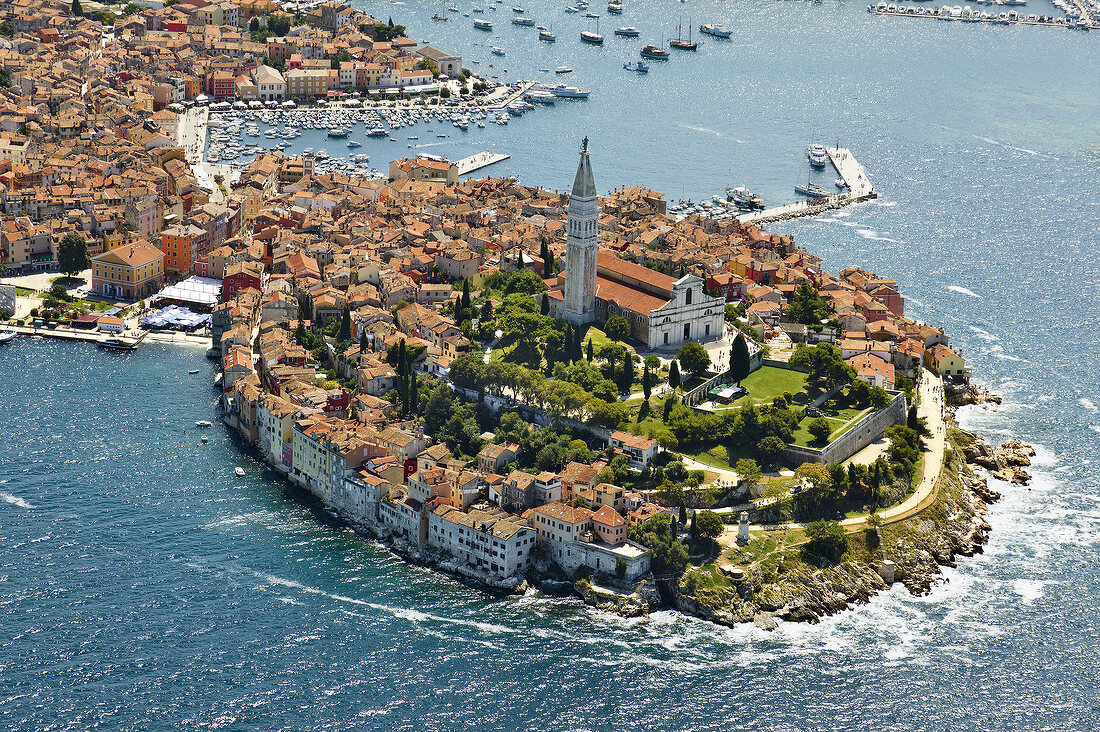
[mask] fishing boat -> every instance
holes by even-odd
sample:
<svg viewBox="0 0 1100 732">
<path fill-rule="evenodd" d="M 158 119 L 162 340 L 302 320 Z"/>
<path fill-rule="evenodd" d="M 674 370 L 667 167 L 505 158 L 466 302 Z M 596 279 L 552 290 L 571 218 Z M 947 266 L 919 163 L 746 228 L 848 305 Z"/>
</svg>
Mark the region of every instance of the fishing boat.
<svg viewBox="0 0 1100 732">
<path fill-rule="evenodd" d="M 99 346 L 108 350 L 123 351 L 134 351 L 137 347 L 136 342 L 125 340 L 121 338 L 109 338 L 98 342 Z"/>
<path fill-rule="evenodd" d="M 618 27 L 614 32 L 615 35 L 626 37 L 636 37 L 640 35 L 640 31 L 636 27 L 630 26 Z"/>
<path fill-rule="evenodd" d="M 599 29 L 598 17 L 597 19 L 595 31 L 582 31 L 580 35 L 582 41 L 591 44 L 602 45 L 604 41 L 604 37 L 598 33 Z"/>
<path fill-rule="evenodd" d="M 539 35 L 539 40 L 549 42 L 556 42 L 556 35 L 549 30 L 540 30 Z"/>
<path fill-rule="evenodd" d="M 682 24 L 676 25 L 677 37 L 669 40 L 670 47 L 677 48 L 684 50 L 697 50 L 698 44 L 691 39 L 691 25 L 689 20 L 689 36 L 687 40 L 682 37 Z"/>
<path fill-rule="evenodd" d="M 431 17 L 432 20 L 439 21 L 446 21 L 450 18 L 444 14 L 438 13 L 434 13 Z"/>
<path fill-rule="evenodd" d="M 573 68 L 566 66 L 560 66 L 556 68 L 554 73 L 559 74 L 564 74 L 573 73 Z"/>
<path fill-rule="evenodd" d="M 817 184 L 807 181 L 807 183 L 794 186 L 795 193 L 813 198 L 818 198 L 827 197 L 828 193 L 824 188 Z"/>
<path fill-rule="evenodd" d="M 652 44 L 646 44 L 640 51 L 640 55 L 645 58 L 659 59 L 664 60 L 669 58 L 670 54 L 668 50 Z"/>
<path fill-rule="evenodd" d="M 636 62 L 627 62 L 623 64 L 623 68 L 629 71 L 632 71 L 640 73 L 647 73 L 649 70 L 649 65 L 641 61 Z"/>
<path fill-rule="evenodd" d="M 700 26 L 701 32 L 716 38 L 729 39 L 731 36 L 731 31 L 720 25 L 714 24 L 705 24 Z"/>
</svg>

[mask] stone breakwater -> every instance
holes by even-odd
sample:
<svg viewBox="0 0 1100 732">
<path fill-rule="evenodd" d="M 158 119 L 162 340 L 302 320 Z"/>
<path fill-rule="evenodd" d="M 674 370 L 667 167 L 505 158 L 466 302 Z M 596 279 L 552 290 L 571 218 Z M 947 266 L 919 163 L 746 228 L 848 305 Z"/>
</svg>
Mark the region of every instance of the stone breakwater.
<svg viewBox="0 0 1100 732">
<path fill-rule="evenodd" d="M 777 620 L 811 622 L 866 602 L 894 582 L 899 582 L 915 595 L 925 594 L 942 579 L 942 567 L 955 565 L 955 557 L 980 554 L 991 529 L 985 518 L 989 504 L 1001 498 L 971 466 L 982 467 L 968 456 L 1012 469 L 1035 451 L 1020 441 L 1010 441 L 1000 448 L 985 450 L 979 437 L 955 429 L 954 451 L 949 456 L 938 481 L 935 500 L 927 507 L 904 520 L 876 528 L 858 529 L 864 545 L 855 557 L 825 568 L 814 568 L 802 562 L 789 562 L 791 568 L 785 569 L 782 560 L 773 572 L 755 566 L 727 585 L 700 582 L 690 571 L 669 589 L 674 606 L 703 619 L 729 626 L 751 622 L 765 629 L 777 628 Z"/>
</svg>

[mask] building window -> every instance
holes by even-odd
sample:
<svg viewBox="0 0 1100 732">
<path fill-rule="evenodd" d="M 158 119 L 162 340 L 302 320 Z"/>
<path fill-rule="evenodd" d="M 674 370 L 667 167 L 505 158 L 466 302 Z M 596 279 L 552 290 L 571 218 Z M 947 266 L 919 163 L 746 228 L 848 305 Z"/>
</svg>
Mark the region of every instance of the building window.
<svg viewBox="0 0 1100 732">
<path fill-rule="evenodd" d="M 684 323 L 684 340 L 690 340 L 690 323 Z"/>
<path fill-rule="evenodd" d="M 686 305 L 692 305 L 693 290 L 692 288 L 688 288 L 686 292 Z"/>
</svg>

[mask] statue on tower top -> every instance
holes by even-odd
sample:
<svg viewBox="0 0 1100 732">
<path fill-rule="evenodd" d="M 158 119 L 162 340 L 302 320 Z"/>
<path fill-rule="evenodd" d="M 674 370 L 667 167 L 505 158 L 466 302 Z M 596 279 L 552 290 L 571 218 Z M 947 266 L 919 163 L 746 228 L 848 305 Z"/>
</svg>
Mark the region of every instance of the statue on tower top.
<svg viewBox="0 0 1100 732">
<path fill-rule="evenodd" d="M 583 137 L 582 146 L 582 151 L 587 153 L 588 149 L 588 145 L 589 139 L 586 135 L 584 139 Z"/>
</svg>

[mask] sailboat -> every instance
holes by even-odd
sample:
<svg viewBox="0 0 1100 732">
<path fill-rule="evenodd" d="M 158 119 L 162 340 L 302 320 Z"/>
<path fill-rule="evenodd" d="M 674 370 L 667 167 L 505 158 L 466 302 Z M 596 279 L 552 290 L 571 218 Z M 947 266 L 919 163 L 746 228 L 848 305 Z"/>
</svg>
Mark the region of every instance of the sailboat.
<svg viewBox="0 0 1100 732">
<path fill-rule="evenodd" d="M 593 44 L 602 45 L 604 41 L 604 37 L 599 34 L 599 23 L 597 17 L 596 22 L 596 31 L 583 31 L 580 35 L 582 41 Z"/>
<path fill-rule="evenodd" d="M 669 46 L 685 50 L 697 50 L 698 43 L 691 40 L 691 22 L 689 18 L 689 39 L 682 39 L 682 23 L 677 25 L 677 38 L 671 39 L 669 41 Z"/>
</svg>

